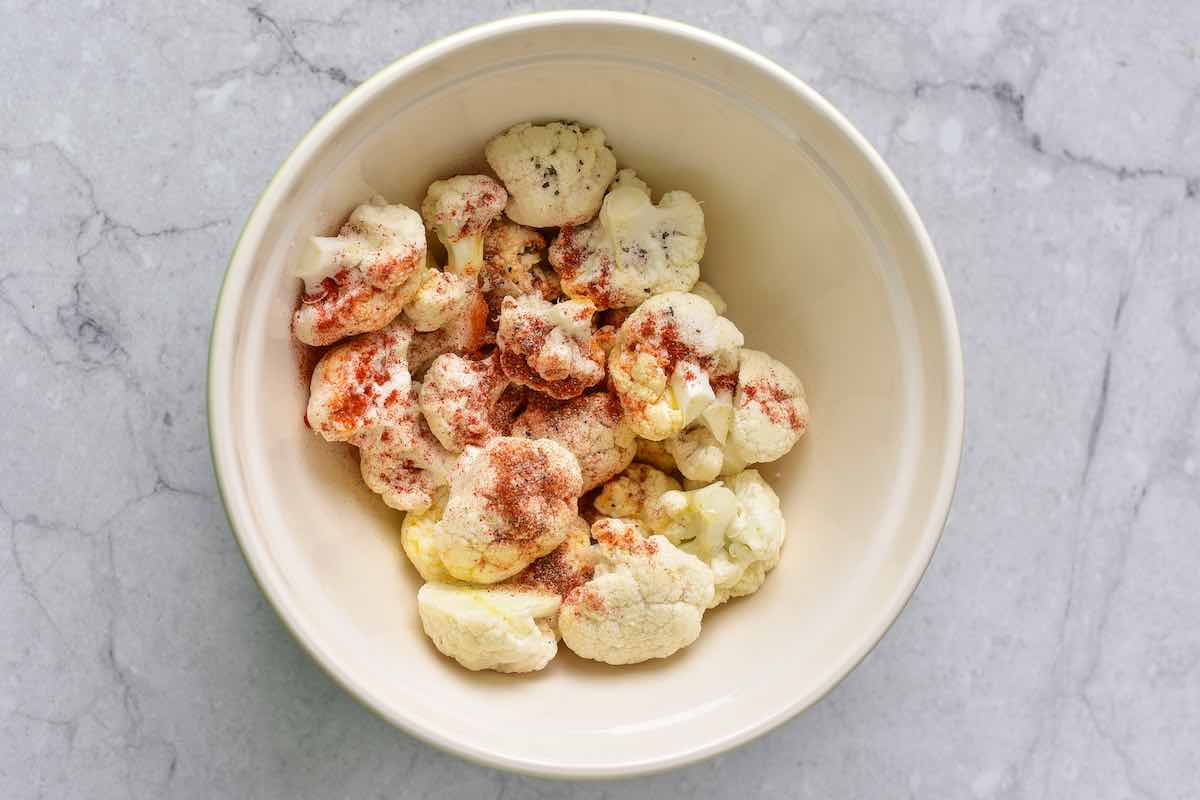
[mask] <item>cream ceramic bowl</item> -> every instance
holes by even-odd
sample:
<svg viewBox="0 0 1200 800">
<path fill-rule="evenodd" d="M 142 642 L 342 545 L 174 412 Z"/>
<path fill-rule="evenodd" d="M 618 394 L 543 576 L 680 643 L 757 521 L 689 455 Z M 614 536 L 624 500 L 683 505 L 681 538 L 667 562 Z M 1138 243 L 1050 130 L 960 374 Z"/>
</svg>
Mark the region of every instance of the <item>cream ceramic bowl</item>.
<svg viewBox="0 0 1200 800">
<path fill-rule="evenodd" d="M 764 732 L 814 703 L 863 658 L 901 611 L 931 557 L 948 511 L 959 461 L 963 414 L 961 354 L 951 302 L 932 246 L 910 202 L 882 160 L 835 109 L 795 77 L 760 56 L 716 36 L 668 21 L 615 13 L 566 12 L 513 18 L 462 32 L 400 59 L 353 91 L 311 129 L 271 182 L 245 226 L 222 288 L 211 344 L 209 411 L 214 463 L 231 524 L 262 589 L 301 644 L 351 694 L 398 726 L 435 745 L 497 767 L 544 775 L 599 777 L 663 770 L 715 754 Z M 766 350 L 790 365 L 807 384 L 812 429 L 789 456 L 762 469 L 782 499 L 789 532 L 781 563 L 758 594 L 709 612 L 699 641 L 670 660 L 619 669 L 583 661 L 564 648 L 545 671 L 525 677 L 469 673 L 437 653 L 421 632 L 414 602 L 419 580 L 397 546 L 401 518 L 363 487 L 350 449 L 321 443 L 301 422 L 306 398 L 287 328 L 299 285 L 290 273 L 299 241 L 335 230 L 350 209 L 374 193 L 416 207 L 432 179 L 480 168 L 486 139 L 515 122 L 566 118 L 604 127 L 621 164 L 633 166 L 659 191 L 683 187 L 703 201 L 710 238 L 702 275 L 722 293 L 749 346 Z"/>
</svg>

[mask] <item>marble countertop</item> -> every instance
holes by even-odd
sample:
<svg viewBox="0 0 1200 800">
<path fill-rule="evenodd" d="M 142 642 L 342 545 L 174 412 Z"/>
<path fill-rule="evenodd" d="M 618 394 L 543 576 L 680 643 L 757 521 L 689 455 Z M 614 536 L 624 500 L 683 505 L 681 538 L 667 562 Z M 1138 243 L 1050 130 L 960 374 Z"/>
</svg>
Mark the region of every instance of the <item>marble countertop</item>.
<svg viewBox="0 0 1200 800">
<path fill-rule="evenodd" d="M 204 392 L 207 335 L 224 262 L 258 193 L 297 139 L 348 88 L 405 51 L 471 23 L 531 9 L 544 3 L 349 0 L 160 3 L 6 1 L 0 109 L 0 303 L 2 443 L 0 450 L 0 796 L 7 798 L 657 797 L 966 798 L 1180 798 L 1200 787 L 1200 101 L 1200 5 L 1191 0 L 828 2 L 649 0 L 614 5 L 695 22 L 774 57 L 835 102 L 889 160 L 921 211 L 945 264 L 962 328 L 967 371 L 968 432 L 958 496 L 941 547 L 908 609 L 873 654 L 818 706 L 765 737 L 713 761 L 645 779 L 570 785 L 509 776 L 440 753 L 388 727 L 330 682 L 281 627 L 244 566 L 215 493 L 206 435 Z"/>
</svg>

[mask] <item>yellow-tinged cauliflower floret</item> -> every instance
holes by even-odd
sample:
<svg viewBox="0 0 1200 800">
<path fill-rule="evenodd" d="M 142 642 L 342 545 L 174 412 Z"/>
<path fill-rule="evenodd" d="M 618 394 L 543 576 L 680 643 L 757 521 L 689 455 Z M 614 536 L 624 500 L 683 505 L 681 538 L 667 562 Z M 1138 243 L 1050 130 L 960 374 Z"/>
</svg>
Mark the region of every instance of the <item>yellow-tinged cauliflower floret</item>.
<svg viewBox="0 0 1200 800">
<path fill-rule="evenodd" d="M 593 501 L 593 505 L 598 512 L 608 517 L 634 520 L 646 523 L 659 517 L 657 506 L 659 498 L 669 491 L 679 491 L 682 487 L 677 480 L 663 471 L 641 463 L 633 463 L 604 485 Z"/>
<path fill-rule="evenodd" d="M 297 339 L 309 345 L 325 346 L 348 336 L 381 329 L 399 314 L 419 286 L 418 278 L 425 264 L 426 242 L 419 215 L 403 205 L 388 205 L 381 196 L 355 209 L 336 237 L 311 237 L 303 248 L 294 273 L 305 282 L 305 291 L 293 316 L 292 329 Z"/>
<path fill-rule="evenodd" d="M 729 419 L 709 412 L 697 424 L 665 441 L 664 446 L 673 455 L 681 473 L 689 479 L 710 481 L 718 476 L 736 473 L 750 464 L 774 461 L 789 452 L 807 429 L 809 412 L 801 382 L 786 365 L 760 351 L 742 348 L 739 363 L 737 388 L 728 407 Z M 712 424 L 713 419 L 722 419 L 721 425 Z M 726 405 L 722 402 L 719 406 L 724 413 Z"/>
<path fill-rule="evenodd" d="M 448 492 L 444 487 L 436 493 L 430 506 L 422 511 L 410 511 L 405 515 L 401 529 L 401 547 L 424 581 L 450 583 L 455 580 L 446 570 L 438 554 L 436 542 L 436 528 L 444 513 Z"/>
<path fill-rule="evenodd" d="M 469 445 L 482 446 L 492 439 L 510 433 L 513 419 L 511 404 L 501 402 L 510 383 L 500 368 L 498 357 L 495 353 L 483 359 L 472 360 L 453 354 L 440 355 L 425 372 L 419 395 L 420 407 L 432 432 L 449 451 L 457 453 Z"/>
<path fill-rule="evenodd" d="M 542 669 L 557 654 L 557 636 L 553 626 L 562 601 L 556 594 L 506 586 L 476 586 L 431 582 L 422 586 L 418 593 L 418 609 L 424 630 L 439 650 L 470 670 L 495 670 L 501 672 L 528 672 Z"/>
<path fill-rule="evenodd" d="M 607 392 L 598 392 L 566 401 L 535 398 L 513 425 L 512 435 L 533 439 L 550 439 L 562 445 L 575 456 L 580 466 L 583 486 L 585 492 L 607 481 L 630 464 L 635 452 L 634 435 L 624 422 L 620 404 L 615 396 Z"/>
<path fill-rule="evenodd" d="M 698 202 L 687 192 L 675 191 L 665 193 L 656 206 L 652 203 L 649 188 L 629 170 L 623 170 L 605 198 L 598 218 L 582 227 L 564 227 L 549 249 L 549 259 L 562 281 L 562 288 L 569 296 L 590 300 L 600 309 L 636 306 L 652 295 L 675 291 L 688 291 L 696 283 L 706 242 L 703 212 Z"/>
<path fill-rule="evenodd" d="M 571 525 L 577 516 L 577 500 L 582 491 L 580 471 L 574 455 L 557 443 L 546 439 L 532 440 L 510 437 L 496 437 L 481 448 L 467 447 L 450 477 L 450 497 L 437 530 L 437 550 L 449 574 L 460 580 L 478 583 L 496 583 L 519 572 L 533 561 L 556 548 L 567 536 Z"/>
<path fill-rule="evenodd" d="M 616 171 L 616 159 L 605 144 L 605 133 L 598 128 L 585 129 L 577 124 L 553 122 L 545 125 L 519 124 L 490 140 L 485 147 L 485 158 L 508 190 L 507 216 L 520 224 L 538 228 L 583 224 L 596 215 L 605 192 Z"/>
<path fill-rule="evenodd" d="M 609 360 L 610 377 L 625 410 L 628 422 L 638 436 L 654 441 L 660 441 L 676 434 L 701 416 L 720 393 L 728 393 L 735 379 L 742 335 L 731 321 L 717 315 L 709 302 L 698 296 L 683 292 L 672 292 L 654 297 L 644 303 L 622 324 Z"/>
<path fill-rule="evenodd" d="M 439 329 L 464 315 L 479 295 L 476 278 L 426 266 L 415 279 L 418 285 L 403 311 L 417 332 L 427 332 Z"/>
<path fill-rule="evenodd" d="M 654 658 L 664 658 L 695 641 L 700 634 L 702 615 L 713 599 L 713 572 L 696 557 L 678 550 L 663 536 L 644 537 L 637 523 L 625 520 L 601 519 L 593 523 L 592 532 L 595 539 L 595 576 L 565 597 L 559 617 L 559 626 L 565 645 L 580 656 L 616 665 L 635 663 Z"/>
<path fill-rule="evenodd" d="M 755 470 L 746 470 L 728 479 L 727 486 L 719 482 L 691 491 L 669 491 L 659 498 L 653 519 L 647 523 L 651 531 L 662 534 L 682 550 L 698 557 L 712 568 L 715 582 L 715 593 L 710 606 L 716 606 L 730 599 L 755 592 L 764 582 L 766 573 L 777 566 L 785 536 L 785 524 L 777 495 Z"/>
<path fill-rule="evenodd" d="M 590 302 L 571 300 L 555 303 L 531 295 L 517 298 L 507 297 L 502 300 L 497 340 L 501 366 L 512 380 L 558 399 L 575 398 L 604 379 L 606 352 L 613 342 L 612 328 L 594 329 L 592 319 L 596 309 Z"/>
<path fill-rule="evenodd" d="M 435 233 L 446 249 L 448 258 L 446 270 L 451 273 L 473 279 L 479 275 L 484 261 L 484 237 L 491 223 L 502 213 L 508 198 L 506 190 L 497 181 L 487 175 L 460 175 L 449 179 L 437 181 L 430 185 L 421 206 L 421 214 L 427 227 Z"/>
</svg>

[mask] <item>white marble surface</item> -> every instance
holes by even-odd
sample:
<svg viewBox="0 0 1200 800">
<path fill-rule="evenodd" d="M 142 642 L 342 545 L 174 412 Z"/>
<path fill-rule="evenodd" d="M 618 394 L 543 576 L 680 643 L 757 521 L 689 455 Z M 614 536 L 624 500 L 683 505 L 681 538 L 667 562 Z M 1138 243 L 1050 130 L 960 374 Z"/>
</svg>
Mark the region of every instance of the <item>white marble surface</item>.
<svg viewBox="0 0 1200 800">
<path fill-rule="evenodd" d="M 284 632 L 245 569 L 214 493 L 204 419 L 205 342 L 224 261 L 257 194 L 295 141 L 347 88 L 408 49 L 468 24 L 533 7 L 496 1 L 448 11 L 442 1 L 312 0 L 302 3 L 3 2 L 0 93 L 0 409 L 0 798 L 664 797 L 1194 798 L 1200 783 L 1200 5 L 1193 0 L 832 2 L 647 0 L 635 9 L 687 20 L 725 34 L 775 58 L 834 100 L 888 158 L 920 208 L 946 265 L 965 341 L 969 429 L 957 502 L 933 565 L 905 614 L 874 653 L 820 705 L 770 735 L 714 761 L 643 780 L 569 785 L 512 777 L 459 761 L 391 729 L 334 686 Z"/>
</svg>

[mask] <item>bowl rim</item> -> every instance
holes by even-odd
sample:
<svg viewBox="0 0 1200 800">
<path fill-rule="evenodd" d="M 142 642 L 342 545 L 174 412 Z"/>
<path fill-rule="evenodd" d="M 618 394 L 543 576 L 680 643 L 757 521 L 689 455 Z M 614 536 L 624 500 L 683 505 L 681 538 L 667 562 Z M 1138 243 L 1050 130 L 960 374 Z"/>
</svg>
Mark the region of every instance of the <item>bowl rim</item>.
<svg viewBox="0 0 1200 800">
<path fill-rule="evenodd" d="M 963 356 L 956 317 L 944 273 L 927 231 L 901 184 L 874 148 L 830 102 L 788 70 L 764 56 L 721 35 L 674 20 L 628 12 L 602 11 L 550 11 L 518 15 L 472 26 L 429 43 L 388 64 L 348 92 L 303 135 L 263 189 L 246 220 L 228 261 L 214 310 L 206 372 L 207 418 L 210 450 L 218 493 L 229 525 L 253 579 L 286 629 L 328 676 L 365 708 L 417 739 L 476 764 L 539 777 L 573 779 L 603 779 L 651 774 L 688 765 L 731 749 L 767 733 L 820 701 L 863 661 L 898 619 L 928 568 L 950 512 L 961 463 L 965 422 Z M 755 723 L 687 751 L 641 761 L 600 765 L 512 758 L 454 739 L 424 725 L 421 720 L 393 713 L 375 702 L 368 687 L 359 685 L 311 638 L 296 612 L 279 601 L 271 578 L 263 569 L 244 523 L 239 525 L 227 483 L 236 444 L 220 430 L 230 387 L 216 374 L 216 365 L 231 353 L 241 295 L 253 265 L 247 256 L 256 246 L 285 186 L 344 120 L 387 86 L 425 64 L 455 50 L 489 38 L 523 30 L 581 24 L 630 26 L 682 39 L 738 59 L 780 83 L 832 123 L 878 175 L 914 237 L 933 293 L 947 368 L 947 440 L 929 520 L 892 601 L 861 638 L 859 647 L 837 667 L 823 685 L 791 701 Z"/>
</svg>

